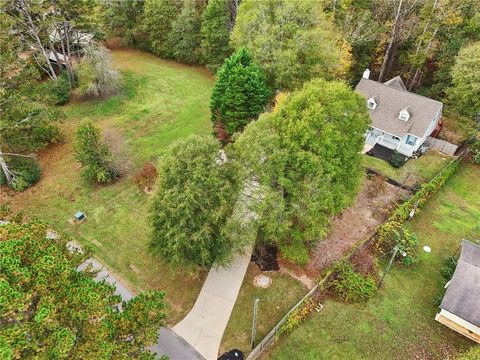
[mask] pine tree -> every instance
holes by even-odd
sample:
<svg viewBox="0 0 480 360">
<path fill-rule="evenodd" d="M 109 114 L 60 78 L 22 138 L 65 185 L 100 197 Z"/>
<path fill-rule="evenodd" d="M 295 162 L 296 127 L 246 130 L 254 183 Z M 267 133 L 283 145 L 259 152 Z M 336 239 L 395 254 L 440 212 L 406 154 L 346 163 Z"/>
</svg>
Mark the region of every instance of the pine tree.
<svg viewBox="0 0 480 360">
<path fill-rule="evenodd" d="M 153 227 L 152 249 L 159 252 L 167 261 L 173 264 L 208 266 L 227 262 L 235 251 L 241 251 L 244 245 L 238 236 L 229 236 L 226 225 L 233 212 L 240 186 L 236 180 L 235 162 L 221 162 L 218 142 L 212 137 L 194 135 L 177 142 L 161 159 L 158 172 L 157 191 L 153 204 L 151 219 Z"/>
<path fill-rule="evenodd" d="M 202 39 L 201 44 L 202 53 L 206 65 L 212 72 L 216 72 L 218 68 L 222 65 L 225 59 L 230 55 L 232 51 L 229 45 L 230 29 L 229 30 L 230 18 L 230 13 L 227 1 L 223 0 L 210 0 L 206 9 L 203 15 L 201 30 Z"/>
<path fill-rule="evenodd" d="M 252 59 L 251 54 L 244 48 L 241 49 L 229 57 L 217 73 L 217 79 L 212 94 L 210 106 L 212 116 L 211 118 L 215 125 L 221 124 L 228 134 L 231 135 L 237 131 L 241 131 L 250 121 L 255 120 L 264 109 L 271 95 L 271 90 L 267 87 L 264 74 L 260 68 Z"/>
<path fill-rule="evenodd" d="M 181 0 L 146 0 L 144 7 L 144 19 L 143 26 L 144 30 L 148 35 L 150 46 L 153 52 L 158 55 L 167 58 L 172 58 L 173 54 L 168 42 L 168 36 L 172 29 L 172 25 L 178 14 L 182 4 Z"/>
<path fill-rule="evenodd" d="M 200 31 L 202 15 L 205 5 L 204 0 L 185 0 L 181 12 L 172 24 L 172 28 L 168 36 L 168 43 L 174 58 L 179 61 L 189 64 L 197 64 L 201 63 L 201 53 L 200 49 L 201 35 Z"/>
</svg>

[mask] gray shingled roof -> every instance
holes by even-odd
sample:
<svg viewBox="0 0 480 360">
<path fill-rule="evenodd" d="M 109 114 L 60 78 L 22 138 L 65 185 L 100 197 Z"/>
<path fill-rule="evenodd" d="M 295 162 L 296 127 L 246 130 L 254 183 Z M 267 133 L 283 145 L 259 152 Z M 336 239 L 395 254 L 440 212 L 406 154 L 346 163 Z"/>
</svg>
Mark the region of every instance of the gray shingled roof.
<svg viewBox="0 0 480 360">
<path fill-rule="evenodd" d="M 462 246 L 461 255 L 453 276 L 448 286 L 446 293 L 440 306 L 440 308 L 445 310 L 455 315 L 476 326 L 480 326 L 480 247 L 468 241 L 464 240 Z"/>
<path fill-rule="evenodd" d="M 403 90 L 401 86 L 405 87 L 400 77 L 396 77 L 384 83 L 362 78 L 356 87 L 356 91 L 363 95 L 367 99 L 374 96 L 377 97 L 377 106 L 374 110 L 368 109 L 372 122 L 372 126 L 389 133 L 397 136 L 402 137 L 409 133 L 418 137 L 423 137 L 434 118 L 437 111 L 443 107 L 441 102 Z M 400 111 L 407 108 L 410 114 L 410 118 L 407 122 L 403 121 L 398 118 Z"/>
</svg>

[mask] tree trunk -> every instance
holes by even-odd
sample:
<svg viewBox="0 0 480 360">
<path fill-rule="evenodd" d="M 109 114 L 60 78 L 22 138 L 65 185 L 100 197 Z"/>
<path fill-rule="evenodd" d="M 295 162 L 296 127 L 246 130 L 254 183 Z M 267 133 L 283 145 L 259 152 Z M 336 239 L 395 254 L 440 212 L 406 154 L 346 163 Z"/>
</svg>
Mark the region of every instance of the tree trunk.
<svg viewBox="0 0 480 360">
<path fill-rule="evenodd" d="M 47 73 L 51 79 L 56 80 L 57 77 L 50 62 L 49 58 L 43 45 L 38 34 L 38 30 L 33 21 L 27 4 L 25 0 L 18 0 L 22 11 L 27 18 L 31 33 L 35 40 L 42 54 L 45 59 L 48 69 Z"/>
<path fill-rule="evenodd" d="M 382 82 L 383 78 L 384 77 L 389 60 L 390 60 L 391 50 L 396 38 L 397 34 L 397 28 L 402 8 L 403 0 L 400 0 L 399 3 L 398 7 L 396 10 L 395 17 L 391 33 L 389 42 L 385 53 L 380 72 L 378 80 L 380 82 Z"/>
<path fill-rule="evenodd" d="M 9 171 L 8 166 L 5 161 L 1 149 L 0 151 L 0 167 L 1 167 L 7 181 L 7 183 L 10 183 L 13 179 L 12 173 Z"/>
</svg>

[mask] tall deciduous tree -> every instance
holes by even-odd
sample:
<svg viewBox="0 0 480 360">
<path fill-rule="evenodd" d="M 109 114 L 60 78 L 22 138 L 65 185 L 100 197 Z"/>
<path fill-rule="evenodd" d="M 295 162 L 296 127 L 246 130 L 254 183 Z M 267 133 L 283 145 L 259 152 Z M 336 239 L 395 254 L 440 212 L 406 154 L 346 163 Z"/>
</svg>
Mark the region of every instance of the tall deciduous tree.
<svg viewBox="0 0 480 360">
<path fill-rule="evenodd" d="M 261 69 L 253 60 L 248 50 L 242 48 L 229 57 L 217 73 L 217 80 L 212 92 L 210 107 L 212 115 L 211 119 L 217 126 L 221 124 L 222 128 L 230 135 L 237 131 L 241 131 L 250 121 L 255 120 L 264 109 L 267 102 L 271 95 L 271 92 L 267 86 L 265 81 L 265 77 Z"/>
<path fill-rule="evenodd" d="M 306 81 L 315 77 L 320 77 L 331 79 L 347 70 L 349 66 L 349 56 L 348 47 L 334 27 L 332 21 L 327 18 L 322 9 L 322 2 L 314 0 L 299 1 L 295 0 L 278 0 L 266 1 L 244 0 L 240 5 L 234 29 L 231 36 L 232 43 L 236 49 L 244 46 L 251 51 L 253 57 L 266 71 L 269 84 L 278 89 L 293 89 L 298 88 Z"/>
<path fill-rule="evenodd" d="M 201 35 L 200 31 L 201 27 L 202 15 L 206 4 L 204 0 L 184 0 L 181 12 L 172 24 L 171 29 L 168 35 L 168 43 L 174 58 L 179 61 L 190 64 L 196 64 L 201 63 L 201 53 L 200 49 Z"/>
<path fill-rule="evenodd" d="M 22 157 L 44 147 L 49 143 L 60 139 L 61 135 L 57 125 L 63 118 L 63 113 L 60 109 L 50 106 L 45 100 L 45 94 L 39 91 L 36 83 L 39 78 L 39 72 L 26 60 L 20 56 L 26 47 L 16 33 L 15 22 L 13 18 L 4 13 L 0 13 L 0 167 L 6 180 L 11 184 L 15 180 L 13 174 L 17 171 L 16 166 L 23 162 L 16 157 Z M 6 153 L 16 153 L 15 157 L 10 156 L 2 156 Z"/>
<path fill-rule="evenodd" d="M 182 0 L 145 0 L 143 28 L 147 35 L 152 51 L 158 55 L 168 58 L 173 57 L 173 52 L 167 40 L 174 21 L 177 17 L 180 11 L 182 4 Z"/>
<path fill-rule="evenodd" d="M 326 235 L 330 218 L 346 207 L 355 198 L 363 172 L 360 152 L 364 144 L 363 134 L 369 124 L 369 119 L 364 100 L 346 85 L 339 82 L 328 82 L 318 79 L 305 84 L 301 90 L 291 93 L 287 98 L 280 102 L 272 113 L 264 114 L 255 122 L 249 124 L 234 144 L 236 152 L 245 168 L 246 176 L 254 172 L 263 188 L 264 199 L 255 210 L 259 217 L 260 233 L 265 241 L 287 245 L 318 240 Z"/>
<path fill-rule="evenodd" d="M 230 9 L 226 0 L 210 0 L 204 12 L 201 27 L 201 33 L 202 37 L 201 46 L 203 56 L 205 63 L 210 70 L 214 72 L 221 66 L 226 58 L 230 55 L 232 51 L 229 44 L 230 34 Z"/>
<path fill-rule="evenodd" d="M 452 69 L 452 79 L 453 85 L 449 90 L 449 101 L 453 108 L 461 114 L 469 116 L 480 116 L 480 42 L 475 42 L 461 49 L 456 59 L 455 64 Z"/>
<path fill-rule="evenodd" d="M 181 264 L 207 266 L 228 261 L 231 257 L 233 252 L 243 249 L 243 244 L 229 234 L 226 228 L 226 224 L 233 211 L 239 188 L 236 177 L 234 164 L 223 159 L 217 142 L 213 138 L 207 137 L 192 136 L 188 138 L 177 142 L 161 160 L 158 170 L 157 192 L 153 204 L 151 217 L 153 226 L 152 248 L 157 251 L 168 261 L 174 264 Z"/>
<path fill-rule="evenodd" d="M 155 343 L 158 335 L 158 330 L 165 322 L 164 307 L 164 294 L 160 292 L 146 292 L 123 304 L 123 311 L 119 312 L 115 306 L 122 301 L 114 292 L 114 287 L 104 282 L 96 282 L 93 274 L 86 272 L 77 272 L 76 267 L 83 261 L 85 256 L 69 253 L 66 247 L 66 239 L 46 239 L 46 233 L 49 228 L 47 224 L 37 221 L 25 224 L 12 223 L 3 225 L 0 234 L 0 327 L 0 357 L 4 359 L 31 358 L 54 359 L 154 359 L 153 355 L 147 351 L 146 347 Z"/>
</svg>

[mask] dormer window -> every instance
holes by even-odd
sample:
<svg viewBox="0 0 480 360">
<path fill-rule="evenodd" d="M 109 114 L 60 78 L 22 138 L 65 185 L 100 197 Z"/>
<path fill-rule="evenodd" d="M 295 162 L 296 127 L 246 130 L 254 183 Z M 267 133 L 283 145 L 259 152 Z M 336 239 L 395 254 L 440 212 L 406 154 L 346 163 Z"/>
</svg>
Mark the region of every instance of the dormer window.
<svg viewBox="0 0 480 360">
<path fill-rule="evenodd" d="M 404 110 L 400 111 L 399 115 L 399 119 L 403 121 L 408 121 L 410 117 L 410 113 L 409 113 L 408 109 L 402 109 Z"/>
<path fill-rule="evenodd" d="M 378 104 L 375 98 L 376 97 L 372 97 L 367 100 L 367 107 L 370 109 L 374 110 L 377 106 Z"/>
</svg>

